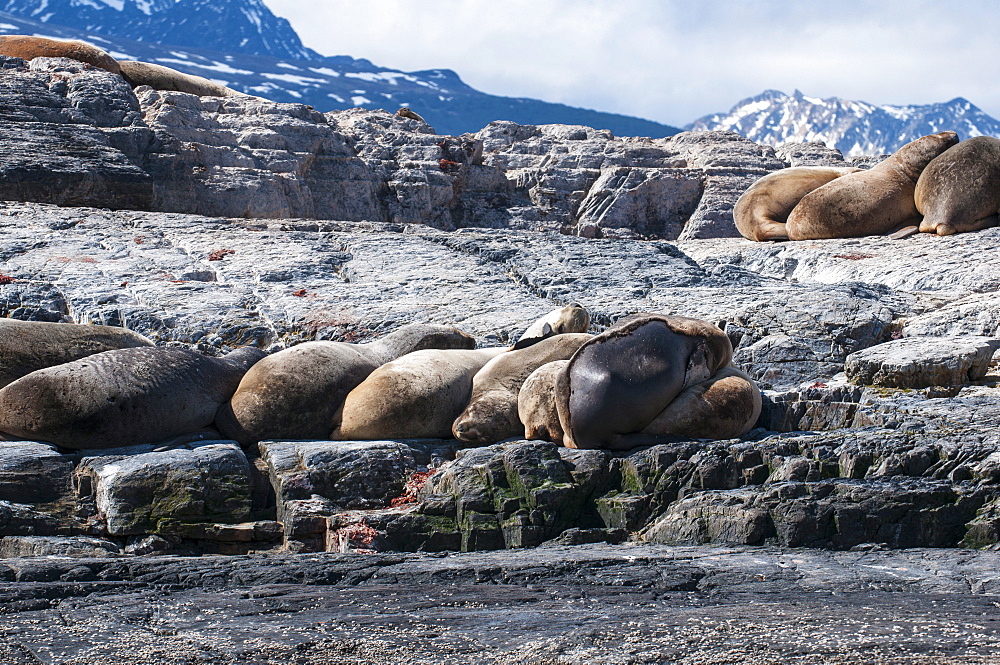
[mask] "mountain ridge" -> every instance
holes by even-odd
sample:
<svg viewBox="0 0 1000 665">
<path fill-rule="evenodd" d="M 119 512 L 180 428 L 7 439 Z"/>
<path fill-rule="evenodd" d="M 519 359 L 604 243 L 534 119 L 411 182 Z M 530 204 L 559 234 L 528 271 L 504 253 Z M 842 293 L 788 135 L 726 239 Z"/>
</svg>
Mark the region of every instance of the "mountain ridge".
<svg viewBox="0 0 1000 665">
<path fill-rule="evenodd" d="M 236 90 L 276 101 L 308 104 L 323 112 L 358 107 L 393 110 L 410 105 L 440 133 L 454 135 L 478 131 L 495 120 L 508 120 L 524 125 L 557 124 L 584 125 L 612 131 L 615 135 L 660 138 L 679 133 L 681 129 L 649 120 L 530 99 L 493 96 L 468 86 L 457 73 L 447 68 L 408 72 L 379 67 L 364 59 L 344 55 L 324 56 L 304 47 L 289 24 L 285 40 L 268 41 L 259 34 L 267 32 L 239 10 L 258 8 L 262 27 L 279 20 L 258 0 L 33 0 L 0 0 L 0 34 L 32 34 L 94 42 L 117 58 L 152 62 L 213 79 Z M 241 27 L 225 29 L 248 40 L 241 53 L 230 48 L 232 41 L 218 36 L 218 28 L 224 21 L 212 18 L 215 10 L 227 10 Z M 214 27 L 183 41 L 198 41 L 193 47 L 150 39 L 173 39 L 175 25 L 184 25 L 193 31 L 204 20 Z M 94 27 L 132 34 L 143 39 L 102 33 Z M 174 12 L 194 8 L 184 23 Z M 77 25 L 62 25 L 55 20 L 77 20 Z M 121 16 L 121 21 L 110 25 L 106 17 Z"/>
<path fill-rule="evenodd" d="M 947 102 L 922 105 L 879 105 L 833 97 L 823 99 L 809 96 L 796 89 L 791 95 L 775 90 L 766 90 L 760 94 L 740 101 L 727 112 L 707 115 L 686 126 L 687 130 L 723 130 L 734 131 L 754 141 L 775 146 L 789 142 L 822 142 L 848 156 L 883 154 L 895 152 L 903 145 L 921 136 L 947 130 L 957 131 L 963 139 L 980 135 L 1000 136 L 1000 121 L 990 116 L 966 99 L 959 97 Z"/>
</svg>

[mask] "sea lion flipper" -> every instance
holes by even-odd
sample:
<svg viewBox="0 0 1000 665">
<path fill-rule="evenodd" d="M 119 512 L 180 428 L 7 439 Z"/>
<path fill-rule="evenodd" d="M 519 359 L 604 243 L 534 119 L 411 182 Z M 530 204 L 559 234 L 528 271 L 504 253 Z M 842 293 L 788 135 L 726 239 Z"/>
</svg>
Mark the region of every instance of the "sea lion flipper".
<svg viewBox="0 0 1000 665">
<path fill-rule="evenodd" d="M 886 236 L 893 240 L 900 240 L 915 235 L 921 231 L 920 226 L 911 225 L 907 225 Z"/>
</svg>

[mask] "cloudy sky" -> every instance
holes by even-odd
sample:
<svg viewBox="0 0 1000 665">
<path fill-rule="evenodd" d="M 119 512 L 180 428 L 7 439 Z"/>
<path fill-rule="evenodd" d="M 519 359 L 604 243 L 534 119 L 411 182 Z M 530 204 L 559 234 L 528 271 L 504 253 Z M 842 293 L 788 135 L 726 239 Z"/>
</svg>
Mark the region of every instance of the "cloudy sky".
<svg viewBox="0 0 1000 665">
<path fill-rule="evenodd" d="M 740 100 L 768 89 L 862 100 L 878 104 L 922 104 L 965 97 L 992 115 L 1000 117 L 1000 4 L 993 0 L 535 0 L 264 0 L 275 13 L 289 19 L 307 45 L 325 55 L 348 55 L 368 59 L 380 66 L 409 71 L 437 68 L 452 68 L 471 86 L 492 94 L 534 98 L 648 118 L 681 126 L 705 114 L 727 110 Z"/>
</svg>

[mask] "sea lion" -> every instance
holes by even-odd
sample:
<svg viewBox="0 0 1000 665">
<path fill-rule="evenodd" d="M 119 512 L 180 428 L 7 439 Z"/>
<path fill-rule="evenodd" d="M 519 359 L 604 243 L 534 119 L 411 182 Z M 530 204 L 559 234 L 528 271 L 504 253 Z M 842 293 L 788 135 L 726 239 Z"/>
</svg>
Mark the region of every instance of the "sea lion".
<svg viewBox="0 0 1000 665">
<path fill-rule="evenodd" d="M 861 169 L 850 167 L 820 167 L 804 166 L 783 169 L 767 175 L 756 181 L 737 201 L 733 214 L 737 230 L 746 238 L 756 241 L 788 240 L 785 224 L 790 213 L 803 197 L 817 188 L 845 175 L 861 171 Z"/>
<path fill-rule="evenodd" d="M 267 439 L 326 439 L 339 422 L 339 410 L 346 396 L 378 367 L 405 354 L 424 349 L 473 349 L 476 343 L 474 338 L 450 326 L 415 324 L 405 326 L 373 342 L 361 344 L 326 341 L 307 342 L 273 354 L 256 365 L 246 374 L 231 400 L 220 408 L 216 421 L 217 428 L 228 437 L 246 445 Z"/>
<path fill-rule="evenodd" d="M 468 443 L 486 445 L 524 434 L 524 426 L 518 416 L 518 397 L 524 382 L 538 367 L 559 360 L 568 360 L 583 344 L 592 339 L 591 335 L 580 333 L 567 333 L 547 338 L 529 347 L 504 353 L 491 360 L 473 377 L 471 397 L 467 406 L 453 423 L 452 432 L 455 438 Z"/>
<path fill-rule="evenodd" d="M 556 335 L 571 333 L 586 333 L 589 328 L 591 320 L 589 313 L 583 306 L 577 303 L 573 303 L 569 305 L 552 311 L 535 321 L 520 337 L 513 347 L 516 350 L 533 344 L 540 340 Z"/>
<path fill-rule="evenodd" d="M 34 371 L 78 360 L 97 353 L 117 349 L 153 346 L 153 342 L 139 334 L 123 328 L 97 325 L 85 325 L 0 319 L 0 388 Z"/>
<path fill-rule="evenodd" d="M 574 355 L 558 380 L 556 388 L 557 408 L 565 446 L 577 448 L 627 449 L 637 444 L 626 435 L 642 432 L 683 390 L 712 378 L 731 362 L 732 346 L 728 337 L 720 328 L 706 322 L 685 317 L 644 314 L 627 318 L 584 344 Z"/>
<path fill-rule="evenodd" d="M 95 46 L 81 41 L 59 40 L 41 37 L 21 35 L 0 36 L 0 55 L 22 58 L 27 61 L 41 57 L 63 57 L 86 63 L 114 74 L 121 74 L 119 64 L 110 54 Z"/>
<path fill-rule="evenodd" d="M 266 354 L 258 348 L 243 347 L 222 358 L 208 357 L 186 349 L 174 348 L 140 347 L 102 352 L 83 359 L 34 372 L 0 389 L 0 431 L 23 438 L 52 443 L 66 449 L 104 449 L 155 442 L 210 427 L 220 405 L 231 397 L 245 372 Z"/>
<path fill-rule="evenodd" d="M 868 170 L 842 176 L 805 195 L 788 216 L 786 227 L 789 239 L 796 240 L 852 237 L 886 234 L 916 222 L 920 217 L 914 201 L 914 193 L 917 181 L 925 167 L 936 157 L 959 141 L 956 132 L 948 131 L 920 138 L 905 145 L 889 158 Z"/>
<path fill-rule="evenodd" d="M 247 95 L 206 78 L 181 72 L 161 65 L 137 61 L 119 61 L 122 77 L 134 88 L 143 85 L 147 85 L 157 90 L 182 92 L 200 96 L 233 97 L 246 97 Z"/>
<path fill-rule="evenodd" d="M 916 208 L 924 217 L 919 228 L 920 232 L 935 233 L 942 236 L 960 232 L 969 232 L 997 226 L 1000 209 L 1000 139 L 980 135 L 959 143 L 931 161 L 918 180 L 915 191 Z"/>
<path fill-rule="evenodd" d="M 762 408 L 762 397 L 759 389 L 748 375 L 733 367 L 724 367 L 708 380 L 691 386 L 683 391 L 648 425 L 642 429 L 641 434 L 653 436 L 680 436 L 694 438 L 721 440 L 741 437 L 755 426 Z"/>
<path fill-rule="evenodd" d="M 518 396 L 518 417 L 524 428 L 525 439 L 549 441 L 561 445 L 563 441 L 563 432 L 559 419 L 556 403 L 556 389 L 558 377 L 564 372 L 570 360 L 559 360 L 540 366 L 524 382 Z"/>
<path fill-rule="evenodd" d="M 343 404 L 341 422 L 331 435 L 332 440 L 365 440 L 421 438 L 450 438 L 453 422 L 470 401 L 473 376 L 488 362 L 509 349 L 502 347 L 476 350 L 428 350 L 411 353 L 378 368 L 349 394 Z"/>
<path fill-rule="evenodd" d="M 415 120 L 427 124 L 425 119 L 408 107 L 402 107 L 394 114 L 399 117 Z"/>
</svg>

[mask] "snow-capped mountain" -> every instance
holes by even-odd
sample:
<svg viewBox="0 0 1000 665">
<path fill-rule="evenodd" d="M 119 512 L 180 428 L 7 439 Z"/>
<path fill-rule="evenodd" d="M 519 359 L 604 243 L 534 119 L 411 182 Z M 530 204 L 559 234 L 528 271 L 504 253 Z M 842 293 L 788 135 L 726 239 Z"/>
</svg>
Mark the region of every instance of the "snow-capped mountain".
<svg viewBox="0 0 1000 665">
<path fill-rule="evenodd" d="M 30 34 L 88 41 L 110 52 L 116 59 L 149 61 L 212 79 L 237 90 L 281 102 L 300 102 L 324 111 L 361 107 L 393 111 L 407 105 L 427 120 L 439 133 L 455 135 L 477 131 L 494 120 L 509 120 L 522 124 L 574 123 L 612 130 L 618 136 L 665 137 L 681 130 L 644 119 L 577 108 L 530 99 L 493 96 L 468 87 L 454 71 L 444 69 L 408 72 L 378 67 L 367 60 L 344 56 L 325 57 L 305 47 L 287 21 L 274 16 L 260 0 L 0 0 L 0 34 Z"/>
<path fill-rule="evenodd" d="M 231 53 L 269 55 L 277 57 L 313 59 L 321 56 L 303 46 L 297 34 L 287 20 L 277 17 L 259 0 L 0 0 L 0 11 L 41 22 L 75 28 L 91 33 L 127 38 L 136 41 L 192 47 L 204 47 Z"/>
<path fill-rule="evenodd" d="M 728 112 L 703 117 L 685 128 L 695 130 L 731 130 L 755 141 L 777 146 L 785 142 L 818 141 L 838 149 L 847 156 L 886 154 L 921 136 L 947 130 L 957 131 L 962 139 L 980 135 L 1000 136 L 1000 121 L 986 114 L 967 100 L 960 98 L 944 103 L 907 106 L 878 105 L 836 98 L 822 99 L 807 96 L 796 90 L 792 96 L 779 91 L 769 90 L 758 96 L 741 101 Z"/>
</svg>

